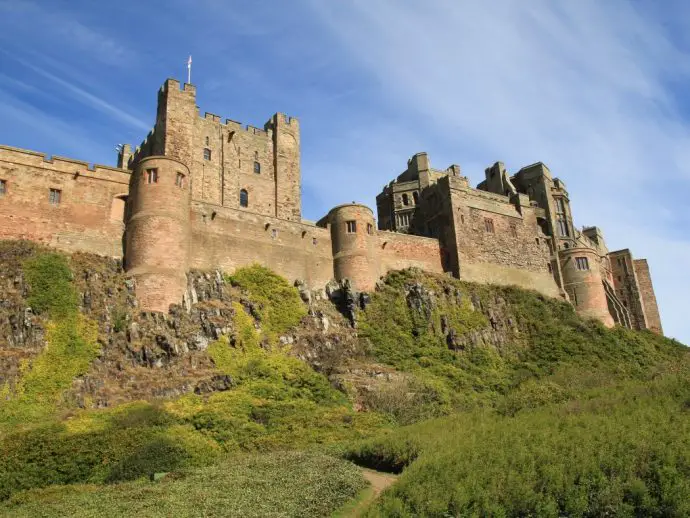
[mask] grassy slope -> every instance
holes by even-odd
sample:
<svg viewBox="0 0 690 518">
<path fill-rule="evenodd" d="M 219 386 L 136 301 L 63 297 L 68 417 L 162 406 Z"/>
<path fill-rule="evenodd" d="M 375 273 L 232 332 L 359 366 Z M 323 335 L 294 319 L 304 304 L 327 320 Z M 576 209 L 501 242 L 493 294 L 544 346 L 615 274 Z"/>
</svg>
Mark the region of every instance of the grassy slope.
<svg viewBox="0 0 690 518">
<path fill-rule="evenodd" d="M 393 471 L 405 469 L 399 482 L 370 511 L 369 516 L 685 516 L 690 514 L 690 377 L 688 350 L 676 342 L 645 332 L 606 329 L 596 322 L 583 322 L 567 305 L 515 289 L 468 285 L 456 281 L 409 272 L 395 275 L 373 301 L 363 331 L 371 341 L 371 352 L 377 359 L 414 374 L 419 386 L 433 387 L 437 397 L 385 400 L 386 406 L 405 418 L 435 414 L 451 415 L 402 428 L 380 438 L 353 445 L 346 455 L 359 463 Z M 433 317 L 459 309 L 450 307 L 441 294 L 458 290 L 466 301 L 477 295 L 485 303 L 498 298 L 507 301 L 507 317 L 516 323 L 517 331 L 510 334 L 510 346 L 501 348 L 469 347 L 459 352 L 449 351 L 441 335 L 430 327 L 414 330 L 416 313 L 404 304 L 403 286 L 420 280 L 437 294 Z M 475 330 L 483 325 L 477 318 Z"/>
<path fill-rule="evenodd" d="M 349 463 L 327 456 L 291 452 L 268 455 L 242 455 L 204 469 L 184 470 L 157 482 L 143 480 L 106 486 L 91 485 L 61 486 L 21 493 L 0 507 L 0 516 L 25 517 L 41 516 L 50 517 L 72 516 L 76 518 L 111 516 L 164 517 L 221 516 L 242 518 L 328 516 L 334 509 L 356 495 L 365 484 L 358 469 Z"/>
<path fill-rule="evenodd" d="M 353 412 L 350 403 L 323 378 L 279 346 L 277 336 L 298 323 L 306 311 L 293 287 L 261 266 L 240 270 L 230 280 L 252 301 L 261 326 L 237 303 L 232 336 L 212 344 L 208 351 L 219 371 L 232 376 L 234 389 L 204 397 L 191 395 L 159 404 L 141 402 L 101 411 L 74 411 L 60 397 L 71 377 L 84 371 L 96 350 L 94 336 L 77 322 L 85 317 L 76 310 L 63 257 L 38 253 L 24 265 L 35 307 L 44 310 L 53 324 L 67 329 L 63 342 L 49 339 L 48 347 L 26 370 L 16 392 L 3 391 L 7 401 L 0 402 L 0 498 L 13 497 L 0 507 L 0 512 L 29 515 L 40 506 L 57 516 L 76 506 L 97 516 L 99 506 L 118 504 L 134 514 L 140 504 L 158 512 L 155 502 L 167 497 L 174 501 L 188 490 L 212 509 L 261 497 L 297 509 L 302 505 L 282 492 L 283 483 L 266 485 L 257 477 L 246 478 L 229 468 L 239 452 L 258 452 L 238 462 L 238 466 L 261 465 L 256 472 L 274 481 L 289 476 L 263 452 L 349 442 L 345 455 L 361 463 L 399 470 L 408 465 L 395 488 L 386 492 L 372 515 L 410 516 L 487 513 L 499 516 L 564 513 L 594 517 L 605 509 L 616 515 L 643 514 L 657 506 L 668 516 L 683 515 L 683 502 L 690 500 L 688 461 L 680 446 L 688 437 L 687 353 L 681 345 L 653 334 L 606 329 L 596 322 L 583 322 L 568 305 L 516 289 L 479 286 L 411 271 L 392 274 L 360 319 L 360 335 L 369 351 L 367 360 L 387 364 L 408 374 L 408 378 L 372 392 L 367 402 L 375 412 Z M 296 457 L 289 470 L 298 479 L 320 465 L 324 475 L 314 491 L 329 485 L 331 476 L 344 481 L 334 493 L 324 488 L 322 507 L 311 515 L 326 515 L 361 487 L 361 476 L 337 461 L 307 455 Z M 469 345 L 458 351 L 450 351 L 440 330 L 442 315 L 461 337 L 472 333 L 501 343 Z M 425 314 L 408 307 L 404 287 L 418 281 L 434 293 L 434 303 Z M 492 334 L 487 316 L 474 305 L 494 308 L 511 329 Z M 134 479 L 167 470 L 186 474 L 184 479 L 153 483 Z M 33 277 L 45 260 L 62 273 L 55 278 Z M 55 484 L 104 484 L 109 486 L 66 486 L 16 493 L 21 490 Z M 397 424 L 419 423 L 390 432 L 390 420 Z M 358 442 L 382 430 L 380 438 Z M 39 367 L 58 364 L 62 369 Z M 226 492 L 206 487 L 215 484 Z"/>
</svg>

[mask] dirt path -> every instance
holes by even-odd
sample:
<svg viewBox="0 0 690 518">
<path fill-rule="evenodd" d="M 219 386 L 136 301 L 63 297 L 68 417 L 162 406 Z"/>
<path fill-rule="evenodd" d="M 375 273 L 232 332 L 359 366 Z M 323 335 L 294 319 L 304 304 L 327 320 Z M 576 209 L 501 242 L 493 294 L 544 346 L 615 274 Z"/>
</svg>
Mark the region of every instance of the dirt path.
<svg viewBox="0 0 690 518">
<path fill-rule="evenodd" d="M 341 516 L 356 517 L 361 516 L 366 509 L 376 500 L 382 491 L 394 483 L 398 476 L 393 474 L 375 471 L 361 467 L 364 478 L 372 484 L 367 490 L 366 497 L 359 501 L 356 506 L 350 509 Z"/>
</svg>

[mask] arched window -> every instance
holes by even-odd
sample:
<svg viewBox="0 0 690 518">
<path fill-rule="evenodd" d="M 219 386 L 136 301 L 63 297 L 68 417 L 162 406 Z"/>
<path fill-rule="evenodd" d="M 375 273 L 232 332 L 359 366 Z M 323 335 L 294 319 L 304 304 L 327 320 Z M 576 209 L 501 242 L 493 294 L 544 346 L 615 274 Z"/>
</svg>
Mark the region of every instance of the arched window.
<svg viewBox="0 0 690 518">
<path fill-rule="evenodd" d="M 419 203 L 419 198 L 418 193 L 419 192 L 415 191 L 413 193 L 413 198 L 415 205 Z"/>
<path fill-rule="evenodd" d="M 254 173 L 259 174 L 260 174 L 261 170 L 261 166 L 259 162 L 257 161 L 255 161 L 254 164 Z"/>
<path fill-rule="evenodd" d="M 404 206 L 408 206 L 409 204 L 408 194 L 404 193 L 402 195 L 402 202 Z"/>
<path fill-rule="evenodd" d="M 248 207 L 248 194 L 247 190 L 243 189 L 240 192 L 240 206 L 245 208 Z"/>
</svg>

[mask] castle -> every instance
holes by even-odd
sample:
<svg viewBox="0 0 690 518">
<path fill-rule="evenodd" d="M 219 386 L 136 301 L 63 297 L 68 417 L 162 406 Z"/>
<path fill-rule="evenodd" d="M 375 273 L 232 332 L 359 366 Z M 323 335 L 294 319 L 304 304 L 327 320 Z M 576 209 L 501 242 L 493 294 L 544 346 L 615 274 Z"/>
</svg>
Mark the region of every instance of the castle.
<svg viewBox="0 0 690 518">
<path fill-rule="evenodd" d="M 155 125 L 140 147 L 120 146 L 117 167 L 107 167 L 0 145 L 0 239 L 29 239 L 62 249 L 123 257 L 126 271 L 133 278 L 142 309 L 167 312 L 169 305 L 189 298 L 186 273 L 191 269 L 220 269 L 229 271 L 258 261 L 291 280 L 301 279 L 314 289 L 348 277 L 357 290 L 370 291 L 387 271 L 414 266 L 432 272 L 446 272 L 468 281 L 516 285 L 570 301 L 580 314 L 614 325 L 663 333 L 648 264 L 625 250 L 609 252 L 598 227 L 575 228 L 566 186 L 539 162 L 510 175 L 500 161 L 485 171 L 486 179 L 473 189 L 456 164 L 444 170 L 433 169 L 425 152 L 413 155 L 406 169 L 377 195 L 378 226 L 370 208 L 356 203 L 337 206 L 315 224 L 301 218 L 300 131 L 298 119 L 277 113 L 260 129 L 207 113 L 200 117 L 195 86 L 168 79 L 159 91 Z"/>
</svg>

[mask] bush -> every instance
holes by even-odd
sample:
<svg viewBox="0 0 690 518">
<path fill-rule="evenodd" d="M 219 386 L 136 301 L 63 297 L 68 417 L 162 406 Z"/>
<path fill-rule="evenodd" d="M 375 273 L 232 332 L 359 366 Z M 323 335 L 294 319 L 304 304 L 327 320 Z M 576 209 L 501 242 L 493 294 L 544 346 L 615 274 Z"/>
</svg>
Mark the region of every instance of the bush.
<svg viewBox="0 0 690 518">
<path fill-rule="evenodd" d="M 301 518 L 307 516 L 328 516 L 357 494 L 366 484 L 359 469 L 349 463 L 330 457 L 314 454 L 284 452 L 267 455 L 245 455 L 229 458 L 215 466 L 198 469 L 185 469 L 154 483 L 144 480 L 107 486 L 65 486 L 19 493 L 6 503 L 0 503 L 0 516 L 19 518 L 32 516 L 90 518 L 94 516 L 119 516 L 178 517 L 220 516 L 255 518 L 274 516 Z"/>
<path fill-rule="evenodd" d="M 279 336 L 298 324 L 307 313 L 306 308 L 301 300 L 297 289 L 293 287 L 282 277 L 260 265 L 256 264 L 248 267 L 238 269 L 229 279 L 232 284 L 241 288 L 247 293 L 252 302 L 256 303 L 260 319 L 261 329 L 270 342 L 274 343 Z"/>
<path fill-rule="evenodd" d="M 664 376 L 650 383 L 629 382 L 607 392 L 586 394 L 566 404 L 544 406 L 509 417 L 479 410 L 418 424 L 393 433 L 381 439 L 358 444 L 345 455 L 361 463 L 397 470 L 407 465 L 400 479 L 370 512 L 369 516 L 632 516 L 687 516 L 690 512 L 690 453 L 686 445 L 690 432 L 690 415 L 685 408 L 690 392 L 687 381 L 690 370 L 686 368 L 682 373 Z"/>
</svg>

